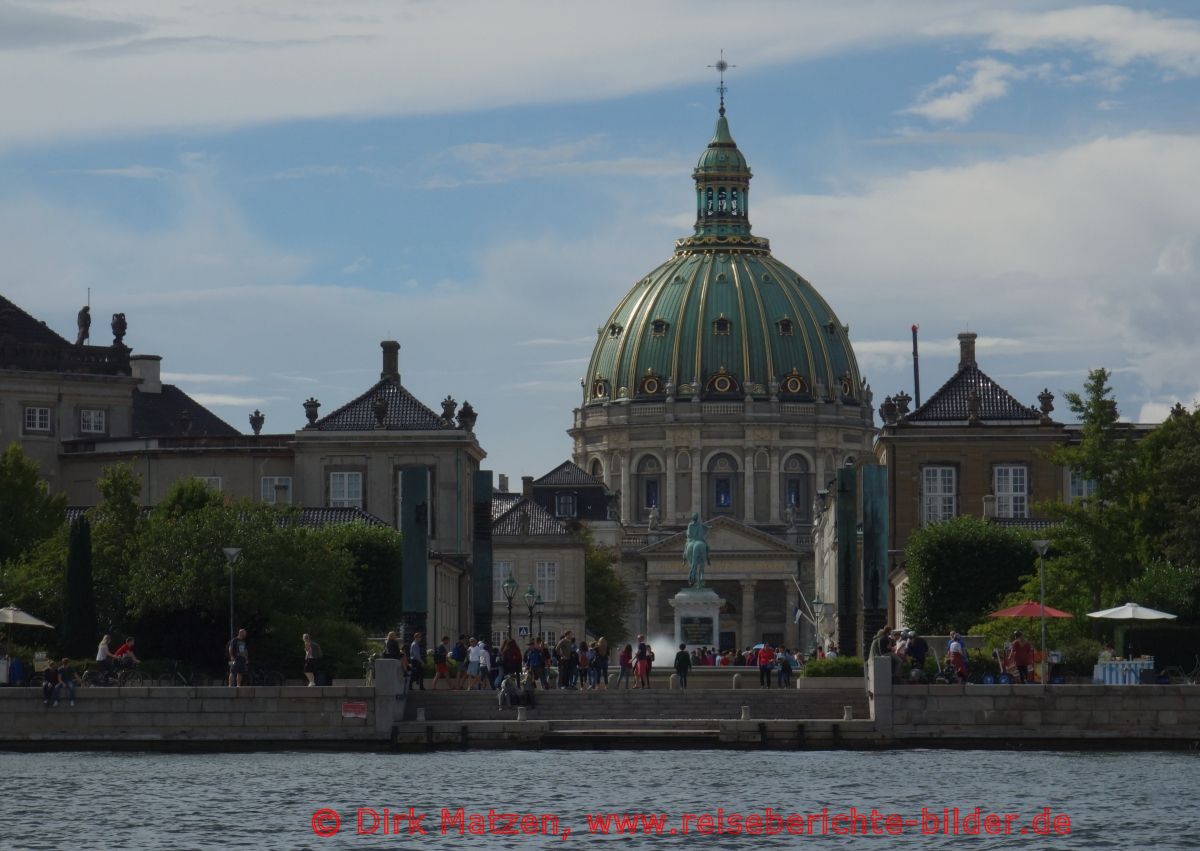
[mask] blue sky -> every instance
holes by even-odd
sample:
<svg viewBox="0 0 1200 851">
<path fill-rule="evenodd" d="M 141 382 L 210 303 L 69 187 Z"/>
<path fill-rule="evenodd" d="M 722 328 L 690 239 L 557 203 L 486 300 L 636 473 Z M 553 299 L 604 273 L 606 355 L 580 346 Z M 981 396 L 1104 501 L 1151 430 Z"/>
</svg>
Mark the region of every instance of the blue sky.
<svg viewBox="0 0 1200 851">
<path fill-rule="evenodd" d="M 921 323 L 924 396 L 954 371 L 957 331 L 978 332 L 980 366 L 1030 405 L 1041 389 L 1078 390 L 1090 366 L 1110 367 L 1123 413 L 1132 420 L 1159 420 L 1172 403 L 1200 400 L 1195 330 L 1200 323 L 1200 18 L 1193 3 L 1095 4 L 1049 2 L 710 2 L 606 3 L 345 0 L 341 2 L 0 2 L 0 291 L 69 337 L 89 286 L 95 316 L 126 312 L 134 351 L 161 354 L 166 376 L 243 431 L 252 408 L 267 413 L 267 432 L 299 429 L 309 395 L 332 411 L 378 377 L 380 339 L 400 339 L 403 382 L 433 408 L 448 393 L 481 411 L 477 430 L 495 471 L 541 474 L 569 455 L 571 414 L 596 330 L 628 287 L 668 256 L 691 223 L 691 167 L 711 134 L 716 105 L 714 59 L 727 51 L 730 127 L 754 170 L 750 219 L 778 257 L 813 282 L 846 324 L 876 398 L 912 387 L 908 326 Z"/>
</svg>

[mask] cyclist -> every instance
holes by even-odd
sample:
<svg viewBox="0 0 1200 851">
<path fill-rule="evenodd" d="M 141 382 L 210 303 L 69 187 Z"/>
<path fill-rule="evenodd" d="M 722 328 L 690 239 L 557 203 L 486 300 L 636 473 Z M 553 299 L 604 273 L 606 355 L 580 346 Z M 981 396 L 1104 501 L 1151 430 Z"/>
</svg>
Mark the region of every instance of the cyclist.
<svg viewBox="0 0 1200 851">
<path fill-rule="evenodd" d="M 115 656 L 109 647 L 111 639 L 110 635 L 106 634 L 102 638 L 99 644 L 96 657 L 97 667 L 107 676 L 112 675 L 115 663 Z"/>
<path fill-rule="evenodd" d="M 140 662 L 135 652 L 135 639 L 129 636 L 123 644 L 118 647 L 116 651 L 112 654 L 117 664 L 126 668 L 131 668 Z"/>
</svg>

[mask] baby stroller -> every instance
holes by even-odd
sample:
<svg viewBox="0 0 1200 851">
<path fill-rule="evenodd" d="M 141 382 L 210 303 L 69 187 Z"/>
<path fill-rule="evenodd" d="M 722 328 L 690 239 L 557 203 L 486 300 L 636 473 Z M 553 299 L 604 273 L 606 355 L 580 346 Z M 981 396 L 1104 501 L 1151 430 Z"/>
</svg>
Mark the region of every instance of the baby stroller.
<svg viewBox="0 0 1200 851">
<path fill-rule="evenodd" d="M 498 694 L 498 708 L 502 710 L 519 706 L 534 707 L 533 683 L 527 681 L 523 690 L 520 686 L 518 676 L 513 673 L 503 678 Z"/>
</svg>

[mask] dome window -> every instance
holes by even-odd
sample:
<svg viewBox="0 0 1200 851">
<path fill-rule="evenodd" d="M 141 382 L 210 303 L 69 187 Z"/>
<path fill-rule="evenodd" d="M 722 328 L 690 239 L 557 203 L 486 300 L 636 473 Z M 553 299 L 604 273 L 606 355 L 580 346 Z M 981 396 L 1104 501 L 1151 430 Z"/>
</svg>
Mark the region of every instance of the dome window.
<svg viewBox="0 0 1200 851">
<path fill-rule="evenodd" d="M 652 337 L 664 337 L 669 327 L 669 323 L 660 318 L 652 321 L 651 326 Z"/>
<path fill-rule="evenodd" d="M 661 394 L 664 388 L 662 380 L 652 372 L 648 370 L 647 375 L 642 378 L 638 389 L 639 395 L 650 396 L 656 396 Z"/>
<path fill-rule="evenodd" d="M 610 394 L 610 386 L 608 381 L 597 375 L 592 384 L 592 394 L 593 398 L 607 398 Z"/>
<path fill-rule="evenodd" d="M 781 336 L 793 336 L 793 323 L 791 319 L 785 316 L 776 322 L 778 333 Z"/>
<path fill-rule="evenodd" d="M 732 329 L 732 322 L 722 314 L 713 323 L 713 334 L 719 336 L 726 336 L 731 335 Z"/>
<path fill-rule="evenodd" d="M 740 392 L 740 387 L 739 383 L 735 377 L 727 372 L 726 368 L 722 366 L 717 373 L 710 377 L 707 382 L 705 388 L 706 392 L 720 394 L 730 394 Z"/>
<path fill-rule="evenodd" d="M 608 327 L 608 333 L 611 338 L 615 338 L 619 336 L 623 331 L 623 327 L 618 324 L 614 323 Z"/>
<path fill-rule="evenodd" d="M 781 391 L 785 394 L 793 396 L 809 395 L 809 387 L 804 377 L 799 374 L 797 370 L 793 368 L 792 372 L 786 376 L 781 384 Z"/>
</svg>

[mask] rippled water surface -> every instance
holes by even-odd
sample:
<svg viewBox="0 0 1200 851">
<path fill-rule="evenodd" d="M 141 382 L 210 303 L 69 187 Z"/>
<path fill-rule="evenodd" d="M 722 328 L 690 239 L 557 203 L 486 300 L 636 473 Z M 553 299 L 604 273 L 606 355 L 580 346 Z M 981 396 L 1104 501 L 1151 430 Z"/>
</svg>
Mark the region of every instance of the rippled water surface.
<svg viewBox="0 0 1200 851">
<path fill-rule="evenodd" d="M 881 753 L 740 751 L 566 752 L 481 751 L 425 754 L 293 753 L 210 754 L 0 753 L 1 849 L 468 849 L 533 848 L 580 849 L 597 842 L 610 849 L 749 848 L 818 848 L 1117 849 L 1152 848 L 1158 851 L 1200 848 L 1194 800 L 1200 784 L 1200 756 L 1190 753 L 1086 753 L 913 750 Z M 782 814 L 875 810 L 918 822 L 894 836 L 831 835 L 807 835 L 698 835 L 701 814 L 762 813 L 769 807 Z M 558 815 L 560 834 L 525 836 L 439 834 L 441 810 L 460 807 L 468 814 L 496 811 Z M 1018 814 L 1010 835 L 921 835 L 921 808 L 942 817 L 944 807 Z M 666 813 L 663 836 L 590 835 L 585 813 Z M 364 829 L 374 824 L 366 809 L 407 812 L 408 806 L 428 816 L 420 823 L 430 835 L 358 834 L 355 814 L 362 810 Z M 1021 834 L 1045 808 L 1070 818 L 1069 834 Z M 314 834 L 314 811 L 332 808 L 341 820 L 336 834 L 327 838 Z M 329 831 L 334 818 L 327 814 L 318 825 Z M 684 814 L 695 814 L 683 835 Z"/>
</svg>

